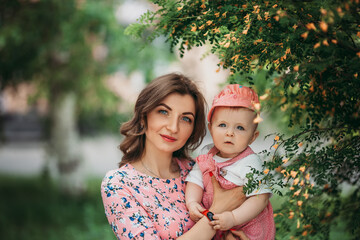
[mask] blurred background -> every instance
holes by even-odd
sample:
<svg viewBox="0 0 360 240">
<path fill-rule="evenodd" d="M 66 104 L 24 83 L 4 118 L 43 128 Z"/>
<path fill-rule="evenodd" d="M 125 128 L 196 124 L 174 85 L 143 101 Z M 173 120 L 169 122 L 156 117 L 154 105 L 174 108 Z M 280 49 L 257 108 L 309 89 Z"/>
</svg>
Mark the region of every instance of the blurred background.
<svg viewBox="0 0 360 240">
<path fill-rule="evenodd" d="M 116 168 L 122 154 L 117 147 L 121 141 L 119 126 L 131 117 L 132 108 L 138 94 L 149 81 L 158 76 L 172 72 L 181 72 L 196 81 L 210 105 L 214 95 L 221 89 L 230 73 L 217 67 L 218 59 L 210 53 L 210 48 L 204 47 L 192 48 L 181 59 L 175 49 L 173 53 L 169 45 L 160 37 L 150 43 L 127 36 L 124 32 L 125 28 L 155 6 L 144 0 L 0 0 L 0 166 L 0 239 L 104 239 L 115 239 L 105 217 L 100 195 L 100 183 L 106 171 Z M 269 148 L 274 140 L 264 140 L 264 136 L 275 131 L 282 122 L 267 121 L 264 113 L 264 123 L 260 124 L 260 136 L 252 147 L 257 152 Z M 273 197 L 274 208 L 280 203 Z M 208 135 L 202 145 L 211 141 Z"/>
</svg>

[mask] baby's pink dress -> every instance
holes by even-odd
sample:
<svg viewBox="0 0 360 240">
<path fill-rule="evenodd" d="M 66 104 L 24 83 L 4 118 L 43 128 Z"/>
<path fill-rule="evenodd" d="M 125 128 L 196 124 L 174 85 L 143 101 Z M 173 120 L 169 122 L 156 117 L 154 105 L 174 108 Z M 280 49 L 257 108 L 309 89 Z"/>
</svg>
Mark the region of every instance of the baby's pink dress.
<svg viewBox="0 0 360 240">
<path fill-rule="evenodd" d="M 250 147 L 249 147 L 237 156 L 225 162 L 219 163 L 215 162 L 213 157 L 218 151 L 214 146 L 207 154 L 200 155 L 196 159 L 202 173 L 203 177 L 204 190 L 202 202 L 205 208 L 210 208 L 213 200 L 213 189 L 211 181 L 210 172 L 212 172 L 215 177 L 220 184 L 222 188 L 227 189 L 231 189 L 238 186 L 221 176 L 221 169 L 232 164 L 249 155 L 254 153 Z M 275 238 L 275 225 L 273 215 L 273 211 L 270 201 L 266 208 L 255 218 L 250 221 L 239 226 L 234 227 L 234 229 L 241 230 L 246 234 L 249 239 L 254 240 L 271 240 Z M 214 239 L 221 239 L 222 232 L 218 231 Z"/>
<path fill-rule="evenodd" d="M 172 179 L 162 179 L 149 176 L 135 170 L 131 164 L 127 164 L 116 170 L 109 171 L 103 179 L 101 187 L 101 193 L 104 205 L 106 215 L 114 233 L 118 239 L 145 239 L 149 240 L 162 239 L 175 239 L 183 234 L 191 228 L 194 224 L 190 217 L 185 204 L 185 179 L 192 166 L 191 162 L 187 160 L 183 161 L 177 160 L 180 168 L 181 177 Z"/>
</svg>

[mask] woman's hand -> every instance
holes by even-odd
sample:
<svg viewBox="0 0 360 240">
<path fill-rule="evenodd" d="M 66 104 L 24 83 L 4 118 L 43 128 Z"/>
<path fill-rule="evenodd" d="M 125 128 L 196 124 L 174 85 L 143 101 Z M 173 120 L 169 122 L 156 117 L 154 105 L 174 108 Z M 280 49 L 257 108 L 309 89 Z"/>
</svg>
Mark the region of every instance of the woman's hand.
<svg viewBox="0 0 360 240">
<path fill-rule="evenodd" d="M 239 230 L 230 230 L 232 231 L 227 231 L 225 235 L 224 240 L 236 240 L 237 238 L 235 236 L 239 237 L 241 240 L 249 240 L 249 239 L 245 234 L 243 231 Z"/>
<path fill-rule="evenodd" d="M 213 186 L 214 191 L 213 202 L 209 210 L 215 213 L 221 213 L 225 211 L 231 211 L 236 208 L 240 206 L 246 199 L 246 197 L 242 190 L 242 187 L 237 187 L 230 190 L 224 190 L 219 184 L 214 176 L 212 176 L 211 179 Z"/>
</svg>

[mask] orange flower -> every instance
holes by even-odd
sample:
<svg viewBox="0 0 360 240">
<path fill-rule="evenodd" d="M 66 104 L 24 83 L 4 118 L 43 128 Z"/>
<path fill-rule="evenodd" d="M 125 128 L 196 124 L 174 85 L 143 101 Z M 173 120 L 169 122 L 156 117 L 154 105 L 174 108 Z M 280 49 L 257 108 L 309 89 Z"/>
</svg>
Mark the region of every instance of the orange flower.
<svg viewBox="0 0 360 240">
<path fill-rule="evenodd" d="M 297 200 L 297 204 L 300 208 L 301 205 L 302 207 L 303 201 L 299 200 L 298 202 Z"/>
<path fill-rule="evenodd" d="M 268 96 L 267 92 L 266 94 L 263 95 L 259 97 L 261 101 L 262 100 L 265 100 Z"/>
<path fill-rule="evenodd" d="M 307 236 L 307 231 L 304 231 L 302 234 L 302 236 Z"/>
<path fill-rule="evenodd" d="M 288 162 L 289 158 L 285 158 L 287 159 L 284 159 L 281 161 L 285 164 Z"/>
<path fill-rule="evenodd" d="M 306 28 L 309 30 L 316 30 L 316 28 L 314 24 L 315 23 L 308 23 L 307 25 L 306 23 Z"/>
<path fill-rule="evenodd" d="M 320 42 L 319 42 L 314 45 L 314 49 L 318 48 L 319 46 L 320 48 Z"/>
<path fill-rule="evenodd" d="M 305 33 L 301 34 L 301 37 L 305 39 L 304 40 L 308 37 L 308 32 L 303 32 Z"/>
<path fill-rule="evenodd" d="M 204 9 L 206 8 L 206 5 L 204 4 L 203 3 L 200 7 Z"/>
<path fill-rule="evenodd" d="M 279 140 L 279 136 L 275 136 L 274 140 L 277 141 Z"/>
<path fill-rule="evenodd" d="M 209 20 L 205 23 L 208 25 L 211 25 L 213 21 Z"/>
<path fill-rule="evenodd" d="M 260 117 L 259 113 L 257 116 L 253 121 L 255 124 L 259 123 L 264 120 Z"/>
<path fill-rule="evenodd" d="M 274 16 L 274 19 L 277 21 L 279 21 L 279 16 Z"/>
<path fill-rule="evenodd" d="M 277 144 L 276 144 L 272 147 L 275 149 L 277 149 L 279 145 Z"/>
<path fill-rule="evenodd" d="M 270 169 L 266 169 L 262 172 L 264 172 L 264 174 L 268 174 L 269 170 Z"/>
<path fill-rule="evenodd" d="M 360 52 L 357 52 L 356 54 L 359 58 L 360 56 Z"/>
<path fill-rule="evenodd" d="M 299 178 L 296 178 L 295 180 L 294 178 L 293 185 L 297 185 L 299 181 Z"/>
<path fill-rule="evenodd" d="M 337 40 L 336 39 L 332 39 L 331 42 L 335 44 L 337 44 Z"/>
<path fill-rule="evenodd" d="M 298 169 L 302 172 L 306 171 L 305 170 L 305 166 L 302 166 Z"/>
<path fill-rule="evenodd" d="M 260 103 L 254 103 L 254 105 L 253 103 L 255 110 L 259 111 L 261 107 Z"/>
<path fill-rule="evenodd" d="M 303 143 L 301 141 L 298 145 L 299 147 L 303 146 Z"/>
<path fill-rule="evenodd" d="M 294 66 L 293 70 L 294 68 L 294 71 L 298 72 L 299 70 L 299 65 L 295 65 L 297 66 Z"/>
<path fill-rule="evenodd" d="M 198 29 L 197 28 L 195 24 L 194 26 L 191 27 L 191 31 L 194 32 Z"/>
<path fill-rule="evenodd" d="M 218 12 L 214 14 L 217 18 L 218 17 L 220 16 L 220 13 Z"/>
<path fill-rule="evenodd" d="M 327 40 L 328 39 L 324 39 L 322 42 L 323 45 L 328 46 L 329 46 L 329 44 Z"/>
<path fill-rule="evenodd" d="M 306 198 L 304 199 L 308 199 L 309 195 L 308 193 L 304 193 L 303 196 Z"/>
<path fill-rule="evenodd" d="M 223 46 L 226 48 L 228 48 L 230 46 L 230 42 L 228 42 Z"/>
<path fill-rule="evenodd" d="M 292 170 L 290 173 L 291 177 L 294 178 L 296 177 L 297 173 L 297 172 Z"/>
<path fill-rule="evenodd" d="M 323 32 L 327 32 L 328 28 L 328 24 L 323 21 L 321 21 L 319 25 L 320 25 L 320 27 Z"/>
<path fill-rule="evenodd" d="M 183 9 L 183 7 L 178 7 L 177 10 L 179 11 Z"/>
<path fill-rule="evenodd" d="M 300 188 L 299 190 L 294 193 L 293 196 L 298 196 L 300 194 L 301 190 Z"/>
</svg>

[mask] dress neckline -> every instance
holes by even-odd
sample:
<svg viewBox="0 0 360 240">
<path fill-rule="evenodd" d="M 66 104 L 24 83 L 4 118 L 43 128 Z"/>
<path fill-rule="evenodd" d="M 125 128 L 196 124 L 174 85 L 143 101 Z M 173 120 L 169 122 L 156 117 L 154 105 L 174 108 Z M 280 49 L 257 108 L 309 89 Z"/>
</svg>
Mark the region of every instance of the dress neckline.
<svg viewBox="0 0 360 240">
<path fill-rule="evenodd" d="M 183 176 L 183 169 L 182 164 L 181 164 L 179 159 L 175 158 L 174 158 L 176 161 L 178 165 L 180 170 L 179 171 L 180 175 L 178 177 L 172 178 L 162 178 L 151 176 L 145 173 L 139 171 L 130 163 L 125 164 L 124 167 L 128 167 L 131 170 L 135 171 L 137 174 L 148 178 L 160 180 L 162 181 L 173 180 L 181 179 Z"/>
</svg>

